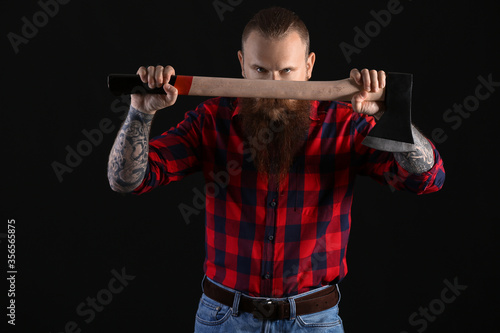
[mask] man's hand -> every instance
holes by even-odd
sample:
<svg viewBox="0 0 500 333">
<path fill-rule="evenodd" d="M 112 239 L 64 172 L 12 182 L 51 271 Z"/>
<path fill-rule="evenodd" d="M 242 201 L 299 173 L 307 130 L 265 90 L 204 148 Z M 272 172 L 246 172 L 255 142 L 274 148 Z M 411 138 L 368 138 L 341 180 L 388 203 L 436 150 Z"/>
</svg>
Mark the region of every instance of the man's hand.
<svg viewBox="0 0 500 333">
<path fill-rule="evenodd" d="M 138 94 L 131 94 L 131 106 L 144 113 L 153 114 L 159 110 L 173 105 L 176 101 L 178 94 L 178 92 L 176 88 L 168 83 L 172 75 L 175 75 L 175 71 L 173 67 L 169 66 L 165 67 L 158 65 L 159 66 L 140 67 L 137 72 L 143 82 L 148 84 L 149 88 L 158 88 L 163 86 L 163 87 L 167 95 L 151 94 L 144 95 Z"/>
<path fill-rule="evenodd" d="M 385 109 L 385 102 L 370 102 L 365 100 L 368 96 L 368 92 L 376 92 L 380 89 L 384 88 L 386 84 L 386 75 L 384 71 L 369 70 L 365 68 L 361 72 L 357 69 L 352 69 L 350 73 L 350 78 L 355 81 L 358 85 L 362 86 L 364 90 L 353 96 L 351 101 L 353 109 L 356 112 L 368 115 L 373 116 L 378 120 L 382 115 Z"/>
<path fill-rule="evenodd" d="M 386 84 L 386 75 L 384 71 L 379 71 L 363 69 L 361 72 L 356 69 L 352 69 L 350 73 L 350 78 L 364 88 L 361 92 L 353 96 L 352 101 L 353 110 L 356 112 L 373 116 L 378 120 L 382 115 L 385 109 L 385 102 L 370 102 L 365 100 L 368 96 L 368 92 L 376 92 L 380 89 L 384 88 Z M 394 153 L 394 156 L 399 165 L 409 172 L 415 174 L 420 174 L 431 169 L 435 163 L 434 158 L 434 153 L 431 145 L 427 139 L 412 125 L 412 131 L 415 142 L 415 151 L 404 153 Z"/>
</svg>

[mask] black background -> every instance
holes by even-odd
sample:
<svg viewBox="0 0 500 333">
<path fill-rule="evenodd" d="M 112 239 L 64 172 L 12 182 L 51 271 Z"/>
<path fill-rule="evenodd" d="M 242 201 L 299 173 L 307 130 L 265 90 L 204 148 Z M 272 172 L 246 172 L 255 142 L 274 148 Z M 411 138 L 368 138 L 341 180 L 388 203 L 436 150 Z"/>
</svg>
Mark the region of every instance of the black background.
<svg viewBox="0 0 500 333">
<path fill-rule="evenodd" d="M 194 317 L 201 291 L 200 286 L 204 253 L 204 212 L 192 217 L 190 225 L 185 223 L 177 207 L 181 203 L 192 204 L 194 188 L 203 189 L 202 177 L 198 174 L 140 197 L 118 195 L 109 189 L 106 176 L 107 158 L 127 104 L 107 91 L 106 76 L 110 73 L 135 73 L 140 65 L 172 64 L 178 74 L 212 76 L 241 77 L 236 55 L 244 25 L 256 11 L 275 4 L 295 10 L 310 28 L 312 49 L 318 56 L 312 80 L 333 80 L 347 77 L 352 67 L 414 73 L 413 121 L 430 139 L 435 128 L 442 128 L 448 137 L 444 142 L 435 142 L 444 160 L 447 180 L 441 192 L 424 196 L 395 192 L 366 178 L 358 178 L 352 216 L 352 230 L 348 252 L 349 273 L 340 285 L 342 296 L 340 311 L 346 332 L 482 332 L 495 323 L 499 308 L 496 268 L 498 261 L 498 148 L 497 117 L 500 86 L 455 128 L 443 119 L 446 110 L 474 95 L 480 76 L 499 82 L 498 21 L 499 7 L 495 1 L 460 1 L 446 2 L 401 0 L 402 11 L 392 18 L 349 63 L 338 45 L 343 42 L 354 45 L 356 26 L 363 30 L 374 17 L 369 13 L 387 8 L 388 1 L 278 1 L 220 0 L 232 7 L 219 16 L 212 1 L 73 1 L 59 5 L 58 12 L 38 27 L 38 32 L 15 52 L 7 34 L 22 34 L 23 16 L 30 21 L 42 9 L 36 0 L 1 3 L 2 61 L 1 113 L 3 198 L 0 233 L 6 234 L 8 219 L 16 220 L 16 327 L 18 332 L 65 332 L 65 326 L 75 325 L 83 332 L 193 332 Z M 53 162 L 65 163 L 68 146 L 75 150 L 86 138 L 82 131 L 96 130 L 103 119 L 114 127 L 60 180 L 53 169 Z M 136 277 L 92 318 L 77 314 L 79 304 L 104 293 L 113 276 L 112 269 Z M 174 107 L 157 113 L 151 134 L 158 135 L 180 121 L 184 114 L 206 98 L 180 97 Z M 445 280 L 467 286 L 452 303 L 438 307 Z M 410 323 L 410 315 L 432 305 L 437 313 L 431 320 Z M 6 275 L 7 238 L 1 240 L 2 277 Z M 4 285 L 1 321 L 6 322 L 5 310 L 8 285 Z"/>
</svg>

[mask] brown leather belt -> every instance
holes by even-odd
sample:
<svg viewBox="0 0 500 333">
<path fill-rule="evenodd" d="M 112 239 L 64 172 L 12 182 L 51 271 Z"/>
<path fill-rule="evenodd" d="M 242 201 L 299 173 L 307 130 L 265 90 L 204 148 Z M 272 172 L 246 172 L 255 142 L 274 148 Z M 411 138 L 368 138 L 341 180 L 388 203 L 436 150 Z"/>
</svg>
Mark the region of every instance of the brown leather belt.
<svg viewBox="0 0 500 333">
<path fill-rule="evenodd" d="M 238 310 L 253 314 L 254 318 L 270 320 L 290 319 L 290 305 L 287 299 L 280 300 L 266 299 L 254 299 L 242 295 L 240 299 Z M 319 312 L 331 308 L 337 304 L 339 295 L 336 286 L 330 286 L 323 290 L 301 297 L 295 299 L 296 307 L 296 316 Z M 218 286 L 205 278 L 203 286 L 205 295 L 214 300 L 229 307 L 233 306 L 235 294 L 232 292 Z"/>
</svg>

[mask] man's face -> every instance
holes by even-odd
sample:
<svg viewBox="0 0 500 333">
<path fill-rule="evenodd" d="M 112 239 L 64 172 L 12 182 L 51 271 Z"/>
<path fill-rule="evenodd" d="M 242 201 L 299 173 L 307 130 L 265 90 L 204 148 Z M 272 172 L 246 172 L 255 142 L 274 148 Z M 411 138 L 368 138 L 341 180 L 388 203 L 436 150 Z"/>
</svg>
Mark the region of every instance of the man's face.
<svg viewBox="0 0 500 333">
<path fill-rule="evenodd" d="M 305 81 L 311 77 L 316 55 L 312 52 L 306 56 L 306 45 L 297 32 L 293 31 L 286 36 L 280 39 L 268 39 L 264 37 L 256 31 L 252 31 L 243 45 L 244 52 L 238 51 L 238 57 L 241 65 L 243 78 L 252 79 L 283 80 Z"/>
<path fill-rule="evenodd" d="M 310 101 L 256 98 L 241 98 L 240 103 L 240 116 L 244 118 L 242 124 L 250 146 L 255 152 L 254 164 L 259 172 L 277 174 L 281 180 L 287 174 L 296 153 L 303 143 L 309 127 Z M 239 50 L 238 55 L 242 69 L 242 75 L 248 79 L 285 80 L 304 81 L 310 79 L 315 58 L 314 52 L 306 56 L 306 45 L 295 31 L 283 38 L 270 40 L 263 37 L 258 32 L 251 32 L 244 44 L 244 54 Z M 263 144 L 255 141 L 265 133 L 269 133 L 272 131 L 272 140 L 268 140 Z M 271 130 L 278 128 L 281 130 Z"/>
</svg>

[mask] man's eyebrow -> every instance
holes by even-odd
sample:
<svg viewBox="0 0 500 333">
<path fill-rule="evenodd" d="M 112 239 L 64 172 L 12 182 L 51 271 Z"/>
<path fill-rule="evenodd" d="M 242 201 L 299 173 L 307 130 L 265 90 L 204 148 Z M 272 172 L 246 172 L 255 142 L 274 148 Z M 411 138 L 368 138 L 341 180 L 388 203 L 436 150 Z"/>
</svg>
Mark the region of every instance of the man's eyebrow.
<svg viewBox="0 0 500 333">
<path fill-rule="evenodd" d="M 261 65 L 254 63 L 249 66 L 252 68 L 262 68 L 267 70 L 267 68 Z M 282 68 L 280 69 L 289 69 L 294 70 L 298 68 L 295 66 L 285 66 Z"/>
<path fill-rule="evenodd" d="M 254 63 L 255 64 L 251 64 L 250 67 L 255 68 L 266 68 L 264 66 Z"/>
</svg>

